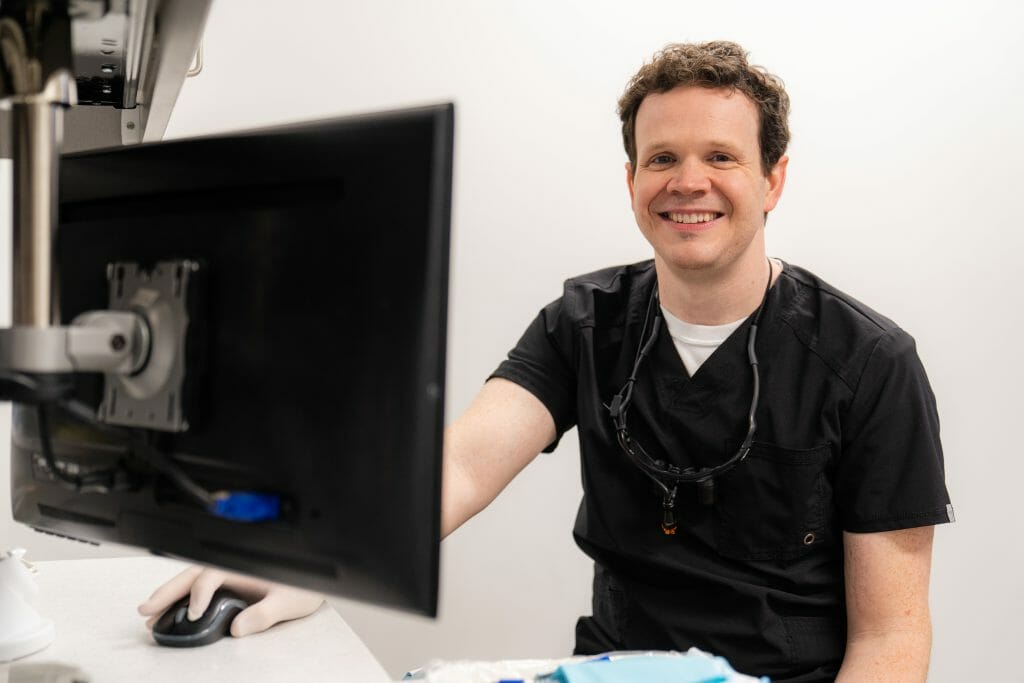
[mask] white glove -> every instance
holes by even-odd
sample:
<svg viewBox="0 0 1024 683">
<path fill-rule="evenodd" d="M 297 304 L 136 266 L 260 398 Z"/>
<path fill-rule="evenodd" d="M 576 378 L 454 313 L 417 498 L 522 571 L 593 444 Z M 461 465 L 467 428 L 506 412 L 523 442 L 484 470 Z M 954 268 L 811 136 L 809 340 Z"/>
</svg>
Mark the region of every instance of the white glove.
<svg viewBox="0 0 1024 683">
<path fill-rule="evenodd" d="M 317 610 L 325 599 L 321 595 L 268 581 L 209 568 L 190 567 L 157 589 L 137 610 L 141 615 L 147 617 L 146 627 L 150 628 L 164 611 L 175 602 L 186 595 L 190 595 L 189 602 L 188 619 L 195 620 L 205 612 L 215 591 L 222 586 L 231 589 L 250 602 L 250 606 L 237 615 L 231 624 L 231 636 L 239 637 L 263 631 L 280 622 L 308 616 Z"/>
</svg>

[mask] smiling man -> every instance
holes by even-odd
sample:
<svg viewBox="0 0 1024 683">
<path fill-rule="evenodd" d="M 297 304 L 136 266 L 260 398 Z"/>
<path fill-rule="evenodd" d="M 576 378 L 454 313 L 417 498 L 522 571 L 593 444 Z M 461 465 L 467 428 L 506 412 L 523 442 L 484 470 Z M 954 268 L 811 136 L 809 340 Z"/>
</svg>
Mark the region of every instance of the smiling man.
<svg viewBox="0 0 1024 683">
<path fill-rule="evenodd" d="M 924 681 L 931 643 L 928 591 L 933 525 L 953 520 L 945 485 L 936 405 L 911 337 L 888 319 L 797 266 L 766 257 L 764 223 L 781 196 L 786 181 L 789 101 L 780 80 L 747 62 L 745 51 L 731 42 L 670 45 L 637 73 L 620 101 L 628 189 L 637 224 L 653 248 L 653 260 L 569 279 L 561 297 L 543 309 L 467 410 L 445 433 L 443 532 L 448 534 L 491 502 L 539 452 L 553 450 L 566 430 L 578 427 L 584 491 L 574 531 L 578 545 L 595 561 L 593 613 L 576 623 L 576 653 L 697 647 L 727 657 L 737 670 L 791 683 L 834 680 Z M 236 636 L 316 608 L 318 599 L 302 603 L 267 584 L 268 598 L 236 619 Z M 158 591 L 140 611 L 154 615 L 190 589 L 200 612 L 224 574 L 191 570 Z"/>
<path fill-rule="evenodd" d="M 580 546 L 595 559 L 594 613 L 577 625 L 577 653 L 696 646 L 727 656 L 739 669 L 787 681 L 852 680 L 925 680 L 930 650 L 928 599 L 932 525 L 951 520 L 934 399 L 911 338 L 894 323 L 800 268 L 765 256 L 764 224 L 779 200 L 786 181 L 789 101 L 780 80 L 747 62 L 744 50 L 731 42 L 669 46 L 634 76 L 620 102 L 628 188 L 637 224 L 654 249 L 654 261 L 610 269 L 568 281 L 563 297 L 545 309 L 496 374 L 537 396 L 553 418 L 558 436 L 574 423 L 580 427 L 585 493 L 574 533 Z"/>
</svg>

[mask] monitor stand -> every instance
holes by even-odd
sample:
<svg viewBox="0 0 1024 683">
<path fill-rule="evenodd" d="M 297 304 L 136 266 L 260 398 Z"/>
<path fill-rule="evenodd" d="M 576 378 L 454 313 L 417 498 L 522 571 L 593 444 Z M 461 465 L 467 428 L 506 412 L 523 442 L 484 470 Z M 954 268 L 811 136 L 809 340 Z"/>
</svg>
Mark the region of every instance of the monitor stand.
<svg viewBox="0 0 1024 683">
<path fill-rule="evenodd" d="M 42 618 L 29 603 L 38 591 L 34 578 L 22 558 L 26 552 L 22 549 L 10 551 L 0 551 L 0 662 L 10 661 L 29 655 L 46 647 L 54 640 L 54 626 L 51 620 Z"/>
</svg>

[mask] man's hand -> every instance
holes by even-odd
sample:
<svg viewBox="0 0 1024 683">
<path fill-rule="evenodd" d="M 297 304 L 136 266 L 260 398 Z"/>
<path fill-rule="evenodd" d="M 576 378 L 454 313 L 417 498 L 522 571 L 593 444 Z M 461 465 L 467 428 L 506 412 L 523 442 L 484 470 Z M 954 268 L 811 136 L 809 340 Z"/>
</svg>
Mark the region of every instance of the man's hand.
<svg viewBox="0 0 1024 683">
<path fill-rule="evenodd" d="M 195 620 L 205 612 L 215 591 L 222 586 L 233 590 L 250 602 L 250 607 L 239 613 L 232 623 L 231 636 L 239 637 L 263 631 L 277 623 L 307 616 L 316 611 L 325 600 L 321 595 L 255 578 L 234 574 L 219 570 L 191 567 L 158 588 L 138 609 L 140 615 L 148 617 L 146 625 L 149 629 L 163 612 L 175 602 L 186 595 L 190 595 L 188 619 Z"/>
</svg>

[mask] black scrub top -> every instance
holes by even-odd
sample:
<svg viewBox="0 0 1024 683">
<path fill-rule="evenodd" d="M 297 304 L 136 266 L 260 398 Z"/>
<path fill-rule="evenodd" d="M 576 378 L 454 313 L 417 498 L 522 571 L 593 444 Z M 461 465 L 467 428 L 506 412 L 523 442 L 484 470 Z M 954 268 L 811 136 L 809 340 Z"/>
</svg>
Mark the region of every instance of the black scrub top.
<svg viewBox="0 0 1024 683">
<path fill-rule="evenodd" d="M 787 264 L 768 294 L 756 344 L 762 382 L 754 445 L 748 458 L 716 481 L 716 503 L 702 505 L 691 485 L 681 484 L 676 504 L 677 534 L 663 535 L 661 491 L 620 451 L 606 406 L 631 372 L 656 276 L 652 261 L 599 271 L 566 281 L 563 296 L 543 309 L 493 376 L 511 380 L 535 394 L 552 414 L 559 435 L 578 427 L 584 493 L 573 532 L 578 545 L 595 560 L 593 614 L 577 624 L 577 654 L 622 650 L 699 648 L 726 657 L 738 671 L 784 681 L 832 680 L 845 652 L 846 623 L 841 532 L 875 532 L 951 522 L 935 401 L 911 337 L 889 320 L 798 267 Z M 654 458 L 688 468 L 722 464 L 735 453 L 745 435 L 754 381 L 746 353 L 749 318 L 690 377 L 664 327 L 638 374 L 628 418 L 629 433 Z"/>
</svg>

